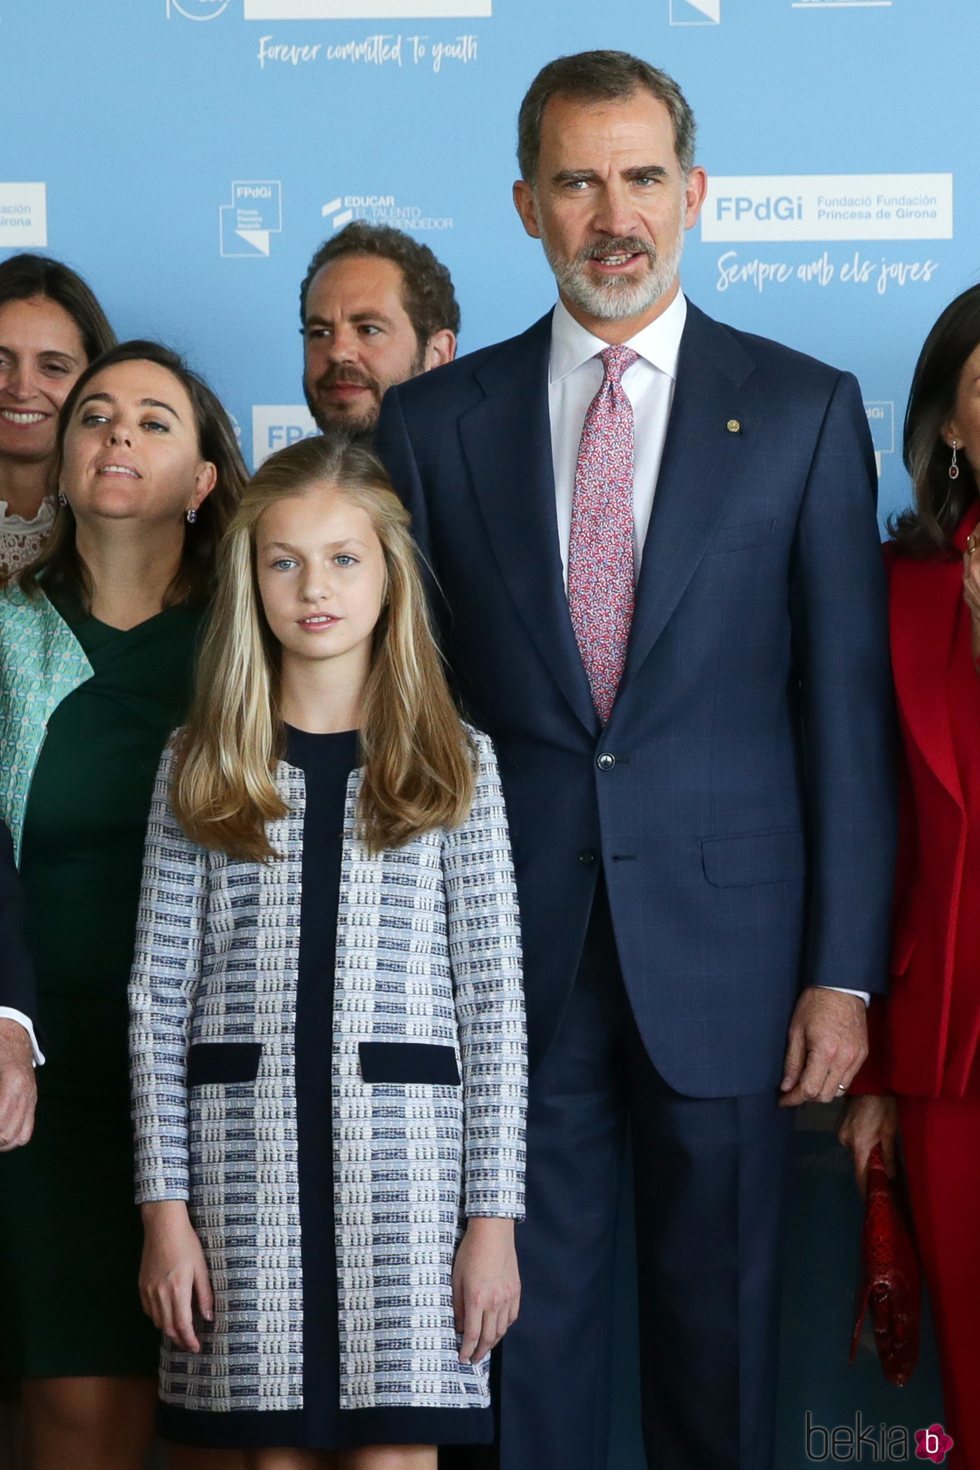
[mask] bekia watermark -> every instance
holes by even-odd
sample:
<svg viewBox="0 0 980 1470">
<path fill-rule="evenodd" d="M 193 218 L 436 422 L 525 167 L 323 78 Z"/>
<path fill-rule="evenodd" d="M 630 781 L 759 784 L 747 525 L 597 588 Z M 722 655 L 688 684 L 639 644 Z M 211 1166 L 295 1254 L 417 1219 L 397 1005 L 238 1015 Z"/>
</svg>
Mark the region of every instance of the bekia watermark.
<svg viewBox="0 0 980 1470">
<path fill-rule="evenodd" d="M 904 1426 L 866 1422 L 860 1411 L 856 1411 L 853 1424 L 826 1426 L 815 1422 L 809 1409 L 805 1416 L 805 1454 L 808 1463 L 857 1464 L 907 1464 L 911 1459 L 943 1465 L 954 1443 L 941 1424 L 935 1423 L 928 1427 L 912 1431 Z"/>
</svg>

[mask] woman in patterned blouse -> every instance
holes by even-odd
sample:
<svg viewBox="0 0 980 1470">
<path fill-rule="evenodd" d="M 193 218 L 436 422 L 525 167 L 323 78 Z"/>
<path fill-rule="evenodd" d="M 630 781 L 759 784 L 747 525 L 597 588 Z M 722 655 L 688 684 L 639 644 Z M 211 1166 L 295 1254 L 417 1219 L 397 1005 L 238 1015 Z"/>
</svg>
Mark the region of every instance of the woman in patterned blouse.
<svg viewBox="0 0 980 1470">
<path fill-rule="evenodd" d="M 92 290 L 74 271 L 60 262 L 31 254 L 18 254 L 0 263 L 0 580 L 6 580 L 38 555 L 53 524 L 54 494 L 50 482 L 59 409 L 82 371 L 90 361 L 115 345 L 115 336 Z"/>
</svg>

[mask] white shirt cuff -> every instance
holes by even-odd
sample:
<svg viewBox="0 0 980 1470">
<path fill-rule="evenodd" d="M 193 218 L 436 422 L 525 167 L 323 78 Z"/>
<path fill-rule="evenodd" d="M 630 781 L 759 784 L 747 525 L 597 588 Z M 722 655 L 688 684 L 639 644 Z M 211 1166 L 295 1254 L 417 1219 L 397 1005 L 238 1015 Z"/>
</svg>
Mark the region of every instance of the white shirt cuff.
<svg viewBox="0 0 980 1470">
<path fill-rule="evenodd" d="M 25 1014 L 13 1008 L 0 1006 L 0 1019 L 8 1019 L 16 1022 L 24 1027 L 30 1039 L 35 1067 L 44 1064 L 45 1058 L 39 1047 L 32 1022 Z"/>
<path fill-rule="evenodd" d="M 870 993 L 845 987 L 829 986 L 817 987 L 820 988 L 825 988 L 836 991 L 840 993 L 859 996 L 864 1002 L 866 1006 L 869 1006 L 871 997 Z"/>
</svg>

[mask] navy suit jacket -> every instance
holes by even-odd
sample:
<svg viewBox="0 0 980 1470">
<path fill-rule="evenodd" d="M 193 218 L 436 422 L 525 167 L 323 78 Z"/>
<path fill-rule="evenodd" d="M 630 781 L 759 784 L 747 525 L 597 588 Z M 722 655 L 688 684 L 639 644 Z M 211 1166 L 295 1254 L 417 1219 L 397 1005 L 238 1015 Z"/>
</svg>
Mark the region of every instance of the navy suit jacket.
<svg viewBox="0 0 980 1470">
<path fill-rule="evenodd" d="M 885 581 L 875 514 L 876 474 L 861 396 L 854 378 L 772 342 L 722 326 L 689 304 L 665 449 L 641 565 L 626 668 L 609 724 L 600 729 L 572 629 L 559 554 L 548 407 L 549 315 L 523 334 L 387 391 L 376 443 L 436 577 L 442 641 L 468 714 L 496 743 L 505 787 L 521 904 L 532 1064 L 553 1037 L 575 976 L 600 865 L 605 873 L 622 973 L 639 1029 L 655 1066 L 670 1085 L 689 1096 L 728 1096 L 778 1085 L 789 1017 L 801 985 L 825 983 L 875 992 L 884 986 L 894 854 L 893 714 L 887 645 Z"/>
<path fill-rule="evenodd" d="M 16 869 L 11 835 L 5 824 L 0 820 L 0 1005 L 22 1011 L 37 1025 L 35 980 L 32 963 L 23 938 L 23 897 Z"/>
</svg>

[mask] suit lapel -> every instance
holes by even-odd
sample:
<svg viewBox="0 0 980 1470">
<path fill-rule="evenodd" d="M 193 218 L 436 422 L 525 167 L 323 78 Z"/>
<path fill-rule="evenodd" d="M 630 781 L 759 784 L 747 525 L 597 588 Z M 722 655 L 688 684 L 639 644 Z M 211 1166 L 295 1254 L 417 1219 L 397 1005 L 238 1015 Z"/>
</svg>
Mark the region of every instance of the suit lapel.
<svg viewBox="0 0 980 1470">
<path fill-rule="evenodd" d="M 960 604 L 961 565 L 955 559 L 940 567 L 934 560 L 917 561 L 891 553 L 890 612 L 893 671 L 901 715 L 925 760 L 962 811 L 964 798 L 956 761 L 949 708 L 948 680 Z"/>
<path fill-rule="evenodd" d="M 575 714 L 591 733 L 599 730 L 591 694 L 573 631 L 565 591 L 558 536 L 548 400 L 548 387 L 551 314 L 509 344 L 478 369 L 477 380 L 485 396 L 460 419 L 460 434 L 472 484 L 496 564 L 537 651 L 555 679 Z"/>
<path fill-rule="evenodd" d="M 681 343 L 674 396 L 650 522 L 643 551 L 631 637 L 620 697 L 627 692 L 629 681 L 648 656 L 678 604 L 704 552 L 716 521 L 759 428 L 759 411 L 744 406 L 743 384 L 753 370 L 752 360 L 734 337 L 688 302 L 688 315 Z M 739 430 L 732 433 L 727 424 L 738 420 Z"/>
</svg>

